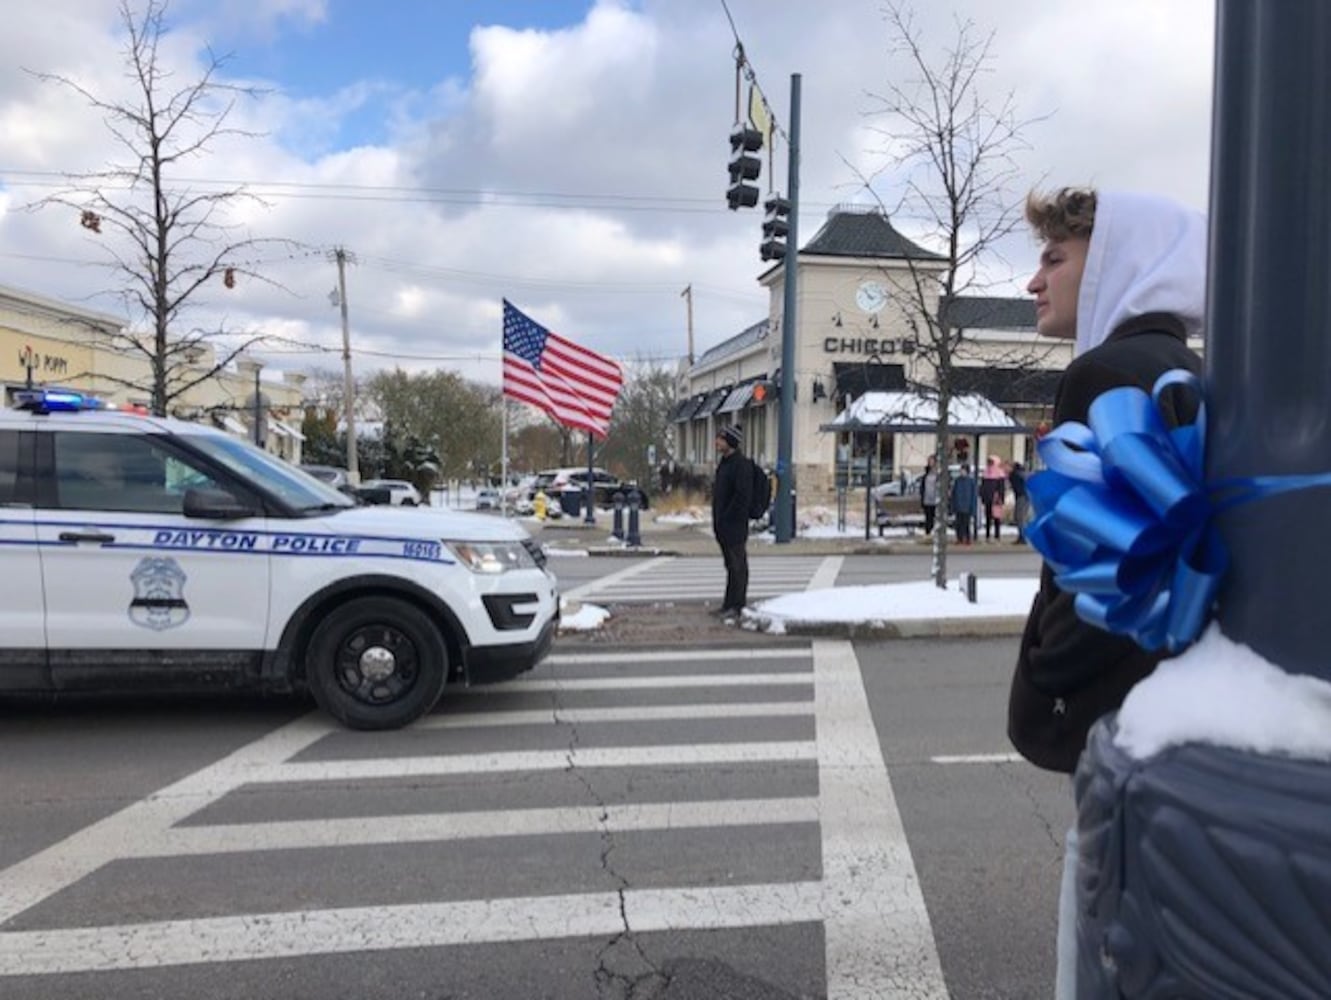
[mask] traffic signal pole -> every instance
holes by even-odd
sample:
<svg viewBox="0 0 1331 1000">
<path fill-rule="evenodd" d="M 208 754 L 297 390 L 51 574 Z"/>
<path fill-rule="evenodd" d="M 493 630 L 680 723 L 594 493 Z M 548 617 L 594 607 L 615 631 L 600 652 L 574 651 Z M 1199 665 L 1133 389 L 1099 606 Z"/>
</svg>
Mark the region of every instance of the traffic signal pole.
<svg viewBox="0 0 1331 1000">
<path fill-rule="evenodd" d="M 776 543 L 788 543 L 794 535 L 795 468 L 793 458 L 793 418 L 796 379 L 797 291 L 800 114 L 801 74 L 792 74 L 787 185 L 790 209 L 783 278 L 784 299 L 781 326 L 782 343 L 780 396 L 778 416 L 777 481 L 774 534 Z"/>
</svg>

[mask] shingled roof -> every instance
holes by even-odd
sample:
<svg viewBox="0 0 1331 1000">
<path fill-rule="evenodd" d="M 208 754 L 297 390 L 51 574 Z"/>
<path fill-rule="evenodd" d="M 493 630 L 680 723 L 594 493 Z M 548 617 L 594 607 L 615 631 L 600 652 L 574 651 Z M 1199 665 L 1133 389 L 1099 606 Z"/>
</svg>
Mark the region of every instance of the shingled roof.
<svg viewBox="0 0 1331 1000">
<path fill-rule="evenodd" d="M 909 240 L 896 231 L 884 213 L 875 209 L 849 209 L 843 206 L 833 210 L 822 227 L 800 251 L 801 255 L 821 255 L 880 259 L 887 258 L 925 260 L 945 260 L 942 256 L 928 251 Z"/>
<path fill-rule="evenodd" d="M 1030 297 L 1016 298 L 992 297 L 958 297 L 952 299 L 948 318 L 953 329 L 974 329 L 1034 331 L 1036 327 L 1036 313 L 1034 299 Z"/>
</svg>

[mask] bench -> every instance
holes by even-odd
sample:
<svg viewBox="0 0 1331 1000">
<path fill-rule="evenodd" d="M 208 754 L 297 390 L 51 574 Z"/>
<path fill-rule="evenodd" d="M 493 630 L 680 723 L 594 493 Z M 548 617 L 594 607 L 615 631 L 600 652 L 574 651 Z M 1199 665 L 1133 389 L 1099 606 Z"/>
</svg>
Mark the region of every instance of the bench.
<svg viewBox="0 0 1331 1000">
<path fill-rule="evenodd" d="M 912 495 L 907 497 L 892 496 L 875 499 L 875 522 L 881 533 L 886 527 L 903 528 L 913 535 L 916 529 L 923 530 L 924 524 L 924 516 L 917 496 Z"/>
</svg>

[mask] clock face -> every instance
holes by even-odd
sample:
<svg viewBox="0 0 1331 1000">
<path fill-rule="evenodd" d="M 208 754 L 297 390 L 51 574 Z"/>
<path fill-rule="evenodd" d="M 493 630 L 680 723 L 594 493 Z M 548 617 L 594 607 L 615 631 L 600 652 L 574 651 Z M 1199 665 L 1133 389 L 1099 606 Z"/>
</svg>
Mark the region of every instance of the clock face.
<svg viewBox="0 0 1331 1000">
<path fill-rule="evenodd" d="M 880 283 L 876 281 L 864 281 L 858 287 L 856 293 L 856 303 L 862 311 L 873 314 L 880 312 L 887 303 L 888 295 L 886 288 Z"/>
</svg>

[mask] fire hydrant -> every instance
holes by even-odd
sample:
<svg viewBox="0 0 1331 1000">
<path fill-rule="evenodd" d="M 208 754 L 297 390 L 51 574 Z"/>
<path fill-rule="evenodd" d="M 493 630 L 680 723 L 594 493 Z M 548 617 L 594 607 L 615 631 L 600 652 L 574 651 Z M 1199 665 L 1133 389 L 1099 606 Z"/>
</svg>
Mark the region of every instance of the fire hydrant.
<svg viewBox="0 0 1331 1000">
<path fill-rule="evenodd" d="M 538 520 L 545 521 L 547 514 L 548 499 L 543 491 L 538 490 L 533 497 L 532 501 L 533 513 Z"/>
</svg>

